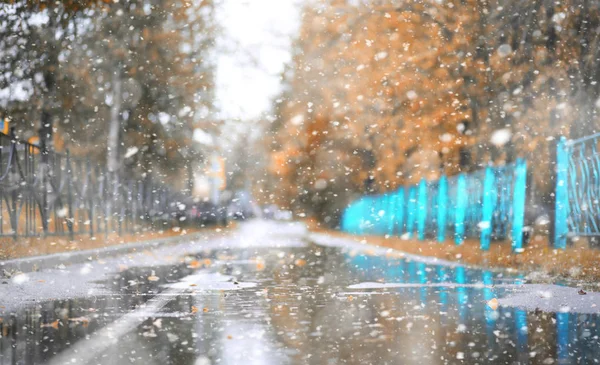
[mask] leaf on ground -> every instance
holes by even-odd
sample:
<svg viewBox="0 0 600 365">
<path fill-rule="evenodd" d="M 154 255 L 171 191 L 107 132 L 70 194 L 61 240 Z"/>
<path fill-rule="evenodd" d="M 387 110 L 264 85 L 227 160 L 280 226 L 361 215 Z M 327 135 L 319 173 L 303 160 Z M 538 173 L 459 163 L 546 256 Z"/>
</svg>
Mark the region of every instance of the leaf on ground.
<svg viewBox="0 0 600 365">
<path fill-rule="evenodd" d="M 202 265 L 201 264 L 198 260 L 194 260 L 190 262 L 187 267 L 191 269 L 196 269 L 201 268 Z"/>
<path fill-rule="evenodd" d="M 147 280 L 153 282 L 159 281 L 157 280 L 161 279 L 157 276 L 156 276 L 154 271 L 151 272 L 153 273 L 149 276 L 148 276 Z"/>
<path fill-rule="evenodd" d="M 40 328 L 49 328 L 58 329 L 59 325 L 59 321 L 58 319 L 50 323 L 42 323 L 40 326 Z"/>
<path fill-rule="evenodd" d="M 260 258 L 257 258 L 256 261 L 256 269 L 259 271 L 263 271 L 265 268 L 265 264 L 264 259 Z"/>
<path fill-rule="evenodd" d="M 301 267 L 305 266 L 307 262 L 305 261 L 307 260 L 301 259 L 296 259 L 294 263 L 296 266 Z"/>
<path fill-rule="evenodd" d="M 80 324 L 84 327 L 86 327 L 89 325 L 90 319 L 86 317 L 78 317 L 74 318 L 69 318 L 68 320 L 75 323 Z"/>
</svg>

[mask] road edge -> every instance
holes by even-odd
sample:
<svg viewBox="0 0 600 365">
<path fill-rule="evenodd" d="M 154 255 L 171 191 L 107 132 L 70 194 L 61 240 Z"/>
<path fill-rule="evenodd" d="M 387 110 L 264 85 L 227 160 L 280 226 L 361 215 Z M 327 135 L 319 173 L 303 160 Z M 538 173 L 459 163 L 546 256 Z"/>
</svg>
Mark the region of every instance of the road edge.
<svg viewBox="0 0 600 365">
<path fill-rule="evenodd" d="M 327 247 L 339 247 L 351 250 L 370 251 L 377 254 L 386 255 L 387 253 L 394 252 L 404 259 L 420 262 L 431 265 L 439 265 L 449 267 L 462 267 L 475 270 L 485 270 L 497 273 L 505 273 L 514 275 L 516 271 L 500 267 L 487 267 L 438 258 L 434 256 L 422 255 L 407 252 L 394 248 L 373 244 L 368 242 L 364 243 L 360 243 L 350 238 L 336 236 L 321 232 L 309 232 L 307 236 L 309 241 L 317 245 Z"/>
<path fill-rule="evenodd" d="M 29 272 L 44 270 L 54 268 L 61 265 L 67 266 L 81 263 L 92 260 L 132 253 L 140 250 L 153 249 L 164 245 L 173 244 L 183 240 L 194 240 L 205 235 L 208 232 L 196 232 L 185 235 L 157 238 L 145 241 L 135 242 L 86 250 L 57 253 L 52 254 L 13 259 L 5 260 L 0 261 L 0 270 L 12 271 Z"/>
</svg>

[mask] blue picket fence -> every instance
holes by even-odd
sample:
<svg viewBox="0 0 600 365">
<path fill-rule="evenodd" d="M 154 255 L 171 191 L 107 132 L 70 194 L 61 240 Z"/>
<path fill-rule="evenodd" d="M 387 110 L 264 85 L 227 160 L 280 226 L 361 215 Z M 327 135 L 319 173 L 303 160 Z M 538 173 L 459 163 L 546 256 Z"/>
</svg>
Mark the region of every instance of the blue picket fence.
<svg viewBox="0 0 600 365">
<path fill-rule="evenodd" d="M 600 236 L 600 156 L 599 151 L 600 133 L 580 139 L 569 140 L 562 136 L 557 145 L 555 208 L 555 221 L 554 244 L 556 248 L 566 248 L 568 236 L 584 236 L 589 237 Z"/>
<path fill-rule="evenodd" d="M 503 166 L 490 166 L 483 170 L 449 177 L 443 175 L 439 180 L 431 181 L 421 180 L 419 184 L 400 188 L 395 191 L 377 195 L 364 196 L 350 204 L 344 212 L 341 224 L 342 230 L 354 234 L 398 235 L 408 238 L 416 237 L 420 240 L 434 238 L 441 242 L 451 238 L 456 244 L 460 244 L 468 237 L 480 237 L 481 249 L 488 250 L 492 239 L 511 239 L 513 249 L 518 251 L 522 248 L 526 190 L 527 168 L 525 160 L 519 158 L 516 162 Z"/>
</svg>

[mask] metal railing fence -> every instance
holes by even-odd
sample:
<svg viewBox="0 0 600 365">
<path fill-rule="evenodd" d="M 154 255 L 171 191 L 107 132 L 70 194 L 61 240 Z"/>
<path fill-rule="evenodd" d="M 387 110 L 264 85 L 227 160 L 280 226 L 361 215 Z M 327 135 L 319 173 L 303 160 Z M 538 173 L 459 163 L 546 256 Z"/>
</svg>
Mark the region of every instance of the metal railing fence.
<svg viewBox="0 0 600 365">
<path fill-rule="evenodd" d="M 92 236 L 99 234 L 134 232 L 147 223 L 169 225 L 182 217 L 185 213 L 181 207 L 186 198 L 184 194 L 173 190 L 148 176 L 140 178 L 128 177 L 121 173 L 109 172 L 106 167 L 98 165 L 88 158 L 76 158 L 70 155 L 68 150 L 63 154 L 17 139 L 12 130 L 10 135 L 0 133 L 0 237 L 62 236 L 67 235 L 72 238 L 78 234 L 88 234 Z"/>
<path fill-rule="evenodd" d="M 432 181 L 421 180 L 417 185 L 402 187 L 393 192 L 362 197 L 348 206 L 342 217 L 342 230 L 356 234 L 383 234 L 403 236 L 411 239 L 416 234 L 417 239 L 436 238 L 440 243 L 450 238 L 460 245 L 467 237 L 480 237 L 480 247 L 485 250 L 489 249 L 491 240 L 511 239 L 513 250 L 518 251 L 522 249 L 527 177 L 527 166 L 525 160 L 519 158 L 516 162 L 502 166 L 489 166 L 483 170 L 451 177 L 443 176 L 438 180 Z"/>
<path fill-rule="evenodd" d="M 555 207 L 555 218 L 554 244 L 556 248 L 565 248 L 569 237 L 574 236 L 595 237 L 600 236 L 600 155 L 599 151 L 600 139 L 600 133 L 571 141 L 562 136 L 557 145 Z"/>
</svg>

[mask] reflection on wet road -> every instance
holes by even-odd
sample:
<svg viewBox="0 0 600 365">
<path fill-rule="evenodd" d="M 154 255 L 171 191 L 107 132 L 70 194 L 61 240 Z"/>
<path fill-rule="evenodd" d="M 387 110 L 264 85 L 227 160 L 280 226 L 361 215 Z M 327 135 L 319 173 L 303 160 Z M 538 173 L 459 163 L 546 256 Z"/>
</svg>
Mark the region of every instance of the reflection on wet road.
<svg viewBox="0 0 600 365">
<path fill-rule="evenodd" d="M 594 364 L 600 360 L 599 320 L 597 314 L 551 313 L 499 306 L 496 311 L 486 305 L 491 299 L 504 297 L 521 279 L 487 271 L 429 264 L 386 255 L 309 244 L 305 247 L 256 247 L 216 249 L 193 256 L 188 256 L 178 265 L 128 269 L 115 273 L 102 282 L 107 291 L 100 296 L 43 302 L 0 317 L 0 364 L 72 363 L 77 364 L 439 364 Z"/>
</svg>

